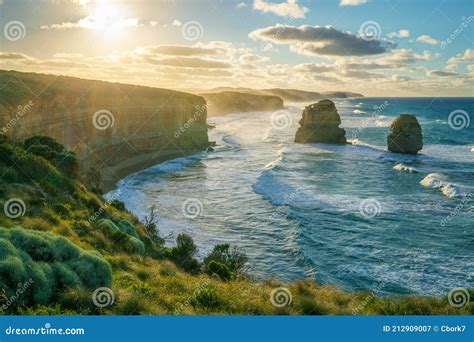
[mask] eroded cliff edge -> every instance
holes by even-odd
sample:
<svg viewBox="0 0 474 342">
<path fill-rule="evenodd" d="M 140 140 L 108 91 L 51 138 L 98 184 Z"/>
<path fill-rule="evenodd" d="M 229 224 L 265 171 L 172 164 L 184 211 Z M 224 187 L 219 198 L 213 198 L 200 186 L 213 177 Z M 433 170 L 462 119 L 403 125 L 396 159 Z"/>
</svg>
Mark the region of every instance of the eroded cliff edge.
<svg viewBox="0 0 474 342">
<path fill-rule="evenodd" d="M 96 182 L 106 190 L 111 188 L 117 180 L 131 173 L 150 166 L 165 159 L 182 156 L 202 150 L 209 146 L 206 121 L 207 113 L 206 101 L 202 97 L 185 93 L 163 89 L 51 75 L 47 75 L 0 70 L 0 132 L 14 139 L 24 139 L 32 135 L 42 134 L 53 137 L 77 154 L 84 177 Z"/>
</svg>

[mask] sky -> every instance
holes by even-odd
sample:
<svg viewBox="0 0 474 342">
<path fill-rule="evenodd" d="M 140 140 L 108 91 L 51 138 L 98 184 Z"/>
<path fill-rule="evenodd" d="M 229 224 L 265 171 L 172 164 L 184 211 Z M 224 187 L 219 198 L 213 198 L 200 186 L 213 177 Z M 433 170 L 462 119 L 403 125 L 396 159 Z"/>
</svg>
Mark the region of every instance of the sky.
<svg viewBox="0 0 474 342">
<path fill-rule="evenodd" d="M 0 69 L 56 74 L 182 90 L 203 90 L 221 86 L 264 88 L 294 88 L 313 91 L 337 90 L 359 92 L 367 96 L 474 96 L 474 0 L 227 0 L 0 0 Z"/>
</svg>

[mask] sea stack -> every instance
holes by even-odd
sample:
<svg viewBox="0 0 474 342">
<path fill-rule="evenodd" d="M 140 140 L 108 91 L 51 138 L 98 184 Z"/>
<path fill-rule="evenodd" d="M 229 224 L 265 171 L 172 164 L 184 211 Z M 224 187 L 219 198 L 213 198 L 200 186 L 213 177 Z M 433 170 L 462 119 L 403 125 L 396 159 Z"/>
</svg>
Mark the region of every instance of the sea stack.
<svg viewBox="0 0 474 342">
<path fill-rule="evenodd" d="M 414 154 L 421 150 L 423 145 L 422 140 L 422 129 L 416 117 L 410 114 L 402 114 L 392 122 L 387 140 L 388 150 L 395 153 Z"/>
<path fill-rule="evenodd" d="M 299 122 L 300 126 L 296 132 L 295 141 L 297 143 L 321 143 L 342 144 L 346 144 L 345 130 L 339 127 L 341 120 L 336 108 L 334 102 L 326 99 L 305 107 L 302 115 L 302 119 Z"/>
</svg>

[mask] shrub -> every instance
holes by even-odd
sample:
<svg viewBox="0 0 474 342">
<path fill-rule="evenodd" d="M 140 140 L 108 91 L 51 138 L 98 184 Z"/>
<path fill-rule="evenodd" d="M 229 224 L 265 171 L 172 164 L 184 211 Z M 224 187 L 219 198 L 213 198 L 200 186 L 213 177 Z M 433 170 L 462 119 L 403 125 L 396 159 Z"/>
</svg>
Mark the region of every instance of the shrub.
<svg viewBox="0 0 474 342">
<path fill-rule="evenodd" d="M 110 220 L 102 219 L 98 221 L 99 227 L 103 228 L 110 239 L 124 249 L 130 252 L 142 255 L 145 253 L 145 244 L 137 237 L 139 236 L 132 225 L 128 221 L 124 220 L 120 220 L 118 225 Z"/>
<path fill-rule="evenodd" d="M 59 153 L 63 152 L 65 150 L 64 146 L 51 137 L 38 135 L 37 136 L 33 136 L 25 140 L 23 144 L 24 148 L 29 151 L 32 146 L 37 145 L 42 145 L 47 147 L 52 151 Z"/>
<path fill-rule="evenodd" d="M 43 158 L 32 154 L 27 154 L 23 151 L 15 150 L 15 169 L 21 174 L 24 182 L 36 185 L 37 184 L 46 191 L 53 194 L 61 194 L 65 192 L 74 193 L 74 187 L 72 181 L 59 172 L 52 164 Z"/>
<path fill-rule="evenodd" d="M 200 271 L 201 266 L 198 260 L 194 258 L 197 248 L 192 239 L 189 235 L 183 234 L 179 234 L 177 238 L 177 246 L 172 248 L 168 252 L 168 257 L 180 267 L 184 270 L 190 273 L 195 274 Z"/>
<path fill-rule="evenodd" d="M 52 205 L 53 210 L 57 213 L 62 217 L 66 217 L 69 215 L 70 211 L 68 207 L 68 206 L 65 205 L 60 203 L 57 203 Z"/>
<path fill-rule="evenodd" d="M 164 244 L 166 242 L 159 235 L 156 223 L 155 222 L 156 218 L 155 216 L 155 212 L 156 206 L 151 206 L 149 215 L 145 217 L 145 222 L 144 224 L 146 233 L 148 236 L 152 241 L 154 243 L 160 246 Z"/>
<path fill-rule="evenodd" d="M 58 153 L 54 151 L 48 146 L 47 145 L 33 144 L 28 149 L 28 153 L 34 154 L 34 155 L 42 157 L 47 160 L 50 161 L 57 157 Z"/>
<path fill-rule="evenodd" d="M 125 315 L 141 315 L 148 314 L 152 313 L 152 309 L 150 307 L 149 303 L 149 299 L 143 295 L 139 294 L 134 294 L 133 296 L 126 298 L 123 302 L 119 303 L 118 310 L 120 314 Z"/>
<path fill-rule="evenodd" d="M 139 238 L 139 235 L 136 230 L 134 226 L 128 221 L 124 219 L 117 220 L 117 225 L 120 230 L 125 233 L 136 238 Z"/>
<path fill-rule="evenodd" d="M 231 248 L 229 244 L 219 244 L 214 247 L 212 252 L 204 259 L 204 263 L 205 271 L 212 274 L 213 273 L 210 269 L 210 263 L 213 261 L 217 263 L 225 266 L 231 272 L 235 274 L 244 274 L 245 266 L 249 258 L 236 247 Z"/>
<path fill-rule="evenodd" d="M 125 203 L 119 200 L 115 199 L 109 203 L 111 204 L 110 205 L 120 211 L 124 211 L 126 210 Z"/>
<path fill-rule="evenodd" d="M 71 178 L 77 178 L 79 171 L 79 163 L 77 158 L 74 152 L 69 151 L 65 151 L 56 155 L 54 160 L 54 164 L 67 176 Z"/>
<path fill-rule="evenodd" d="M 219 308 L 223 305 L 223 301 L 218 295 L 217 291 L 212 287 L 206 287 L 197 292 L 190 300 L 191 305 L 195 307 L 201 307 L 211 309 Z"/>
<path fill-rule="evenodd" d="M 0 144 L 7 143 L 11 142 L 10 141 L 8 137 L 4 134 L 0 133 Z"/>
<path fill-rule="evenodd" d="M 10 166 L 14 164 L 14 160 L 13 158 L 15 154 L 15 150 L 11 144 L 7 143 L 4 143 L 0 144 L 0 163 L 2 163 L 6 165 L 6 166 Z"/>
<path fill-rule="evenodd" d="M 214 274 L 218 276 L 223 280 L 225 281 L 230 280 L 234 278 L 234 275 L 225 264 L 220 263 L 213 260 L 209 263 L 208 268 L 208 273 L 212 275 L 213 274 Z"/>
<path fill-rule="evenodd" d="M 131 252 L 134 253 L 142 255 L 146 254 L 145 253 L 145 247 L 143 242 L 137 238 L 133 237 L 129 237 L 129 243 L 131 248 Z"/>
<path fill-rule="evenodd" d="M 23 305 L 49 304 L 63 289 L 70 287 L 83 287 L 91 289 L 103 286 L 110 286 L 112 275 L 110 266 L 98 252 L 86 252 L 65 238 L 46 232 L 32 231 L 21 228 L 14 228 L 10 229 L 0 228 L 0 288 L 6 289 L 7 298 L 16 298 L 8 309 Z M 18 295 L 19 285 L 21 285 L 22 293 Z"/>
</svg>

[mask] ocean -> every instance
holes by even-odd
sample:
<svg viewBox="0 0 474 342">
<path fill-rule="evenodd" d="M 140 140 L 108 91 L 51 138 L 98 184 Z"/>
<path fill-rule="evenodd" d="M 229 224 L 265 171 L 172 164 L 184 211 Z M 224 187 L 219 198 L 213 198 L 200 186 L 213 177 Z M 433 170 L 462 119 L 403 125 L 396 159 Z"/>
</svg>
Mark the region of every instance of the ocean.
<svg viewBox="0 0 474 342">
<path fill-rule="evenodd" d="M 216 150 L 168 161 L 132 175 L 120 181 L 117 189 L 107 194 L 123 201 L 128 209 L 143 219 L 152 205 L 156 205 L 159 233 L 172 245 L 177 235 L 184 232 L 192 236 L 199 249 L 199 257 L 206 255 L 216 243 L 227 243 L 238 246 L 250 257 L 251 274 L 257 281 L 271 277 L 287 281 L 309 278 L 347 290 L 375 290 L 382 295 L 405 294 L 442 295 L 456 287 L 474 287 L 474 210 L 472 194 L 474 190 L 474 123 L 469 122 L 474 112 L 474 98 L 355 98 L 335 101 L 350 144 L 344 146 L 321 144 L 295 144 L 293 140 L 304 105 L 296 104 L 279 113 L 262 112 L 242 113 L 207 119 L 216 127 L 209 131 L 210 139 L 217 142 Z M 391 121 L 401 113 L 415 113 L 423 129 L 424 148 L 418 155 L 403 155 L 386 151 L 386 138 Z"/>
</svg>

